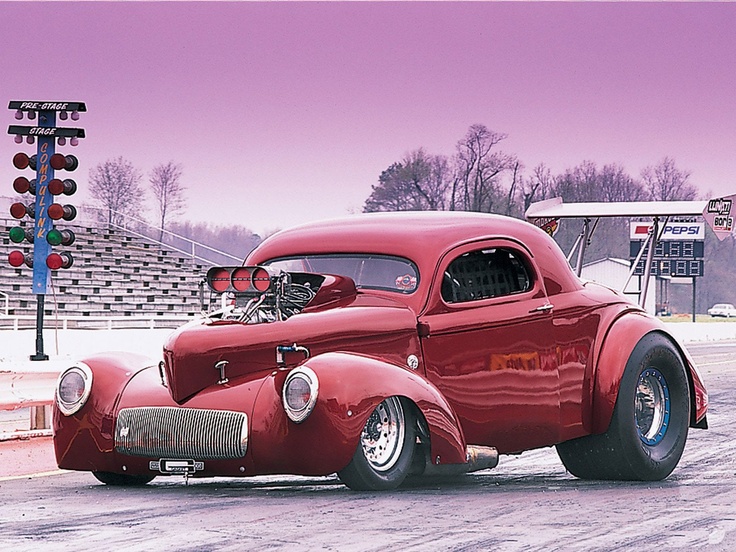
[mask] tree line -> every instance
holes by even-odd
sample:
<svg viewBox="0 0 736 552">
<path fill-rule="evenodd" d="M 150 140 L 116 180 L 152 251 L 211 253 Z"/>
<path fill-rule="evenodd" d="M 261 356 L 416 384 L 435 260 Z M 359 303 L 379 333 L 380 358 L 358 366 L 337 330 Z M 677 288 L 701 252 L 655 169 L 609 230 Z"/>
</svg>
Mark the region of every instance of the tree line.
<svg viewBox="0 0 736 552">
<path fill-rule="evenodd" d="M 614 201 L 647 201 L 689 200 L 696 198 L 697 190 L 689 181 L 690 173 L 677 168 L 673 159 L 666 157 L 656 164 L 642 169 L 639 179 L 628 175 L 621 165 L 609 164 L 600 168 L 591 160 L 555 175 L 543 162 L 528 172 L 522 161 L 515 155 L 502 151 L 501 144 L 509 135 L 488 129 L 485 125 L 475 124 L 470 127 L 464 137 L 457 142 L 455 153 L 449 156 L 429 154 L 423 147 L 412 151 L 383 171 L 364 205 L 364 212 L 407 210 L 453 210 L 495 213 L 521 217 L 531 203 L 554 197 L 562 197 L 565 202 Z"/>
<path fill-rule="evenodd" d="M 645 168 L 636 176 L 629 175 L 621 164 L 612 163 L 600 166 L 593 161 L 583 161 L 577 165 L 555 174 L 544 162 L 528 170 L 518 156 L 501 149 L 507 134 L 491 130 L 482 124 L 473 124 L 457 143 L 454 152 L 449 155 L 430 154 L 423 147 L 411 151 L 382 171 L 363 207 L 364 212 L 421 210 L 470 211 L 494 213 L 521 218 L 532 203 L 559 196 L 566 203 L 587 202 L 659 201 L 692 200 L 697 198 L 697 190 L 690 180 L 691 172 L 677 167 L 674 159 L 668 156 Z M 716 301 L 736 302 L 736 291 L 728 284 L 728 263 L 722 259 L 732 259 L 736 248 L 732 237 L 720 243 L 707 228 L 705 270 L 697 285 L 697 312 L 703 312 Z M 623 218 L 600 219 L 585 255 L 588 262 L 609 257 L 629 259 L 629 221 Z M 568 252 L 581 231 L 582 220 L 568 219 L 561 222 L 555 238 L 564 252 Z M 670 301 L 676 311 L 691 312 L 690 286 L 672 286 Z"/>
<path fill-rule="evenodd" d="M 421 147 L 411 151 L 382 171 L 363 207 L 364 212 L 421 210 L 470 211 L 494 213 L 521 218 L 532 203 L 559 196 L 565 203 L 580 202 L 662 201 L 697 199 L 697 190 L 690 180 L 691 172 L 678 168 L 673 158 L 665 157 L 655 164 L 646 167 L 636 176 L 629 175 L 622 165 L 613 163 L 600 166 L 593 161 L 585 161 L 556 174 L 543 162 L 529 170 L 517 156 L 501 149 L 508 134 L 494 131 L 481 124 L 473 124 L 457 143 L 451 155 L 431 154 Z M 146 191 L 154 196 L 156 238 L 185 250 L 190 246 L 174 234 L 202 243 L 242 258 L 261 241 L 261 237 L 240 225 L 222 227 L 171 220 L 186 210 L 185 187 L 182 183 L 183 167 L 172 161 L 159 164 L 151 170 L 144 185 L 144 175 L 125 159 L 118 157 L 99 164 L 91 169 L 89 177 L 91 193 L 104 212 L 103 223 L 126 226 L 125 217 L 141 218 L 143 199 Z M 736 247 L 732 237 L 719 243 L 707 228 L 705 275 L 699 279 L 697 312 L 703 312 L 714 302 L 736 302 L 736 290 L 726 284 L 730 278 L 727 259 L 733 259 Z M 611 257 L 627 259 L 629 255 L 628 234 L 628 221 L 620 217 L 600 220 L 586 254 L 587 261 Z M 570 250 L 581 229 L 581 221 L 563 220 L 555 238 L 565 252 Z M 681 312 L 690 312 L 690 286 L 675 286 L 670 303 Z M 214 262 L 224 263 L 232 261 L 219 256 Z M 148 230 L 139 227 L 138 231 L 150 235 Z"/>
</svg>

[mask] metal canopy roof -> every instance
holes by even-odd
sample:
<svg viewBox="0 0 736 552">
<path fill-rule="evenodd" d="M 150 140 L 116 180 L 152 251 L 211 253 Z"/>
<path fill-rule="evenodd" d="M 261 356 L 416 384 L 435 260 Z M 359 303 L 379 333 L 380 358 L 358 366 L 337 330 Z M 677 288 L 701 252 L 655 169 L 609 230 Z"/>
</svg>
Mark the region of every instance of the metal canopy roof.
<svg viewBox="0 0 736 552">
<path fill-rule="evenodd" d="M 561 198 L 555 198 L 531 204 L 525 214 L 526 219 L 551 218 L 587 218 L 610 217 L 656 217 L 679 216 L 702 216 L 708 202 L 704 200 L 700 201 L 668 201 L 646 202 L 610 202 L 572 203 L 564 204 Z"/>
<path fill-rule="evenodd" d="M 565 218 L 584 219 L 583 229 L 568 256 L 568 262 L 577 249 L 576 275 L 581 276 L 586 247 L 597 224 L 598 219 L 606 217 L 645 217 L 654 219 L 653 229 L 647 236 L 646 247 L 642 247 L 639 254 L 631 266 L 628 279 L 622 290 L 625 290 L 633 277 L 641 256 L 647 251 L 646 266 L 652 266 L 654 248 L 650 245 L 659 241 L 658 219 L 674 216 L 703 216 L 709 201 L 669 201 L 647 202 L 600 202 L 564 204 L 561 198 L 554 198 L 532 204 L 525 213 L 526 218 L 532 222 L 538 219 L 555 220 Z M 651 270 L 645 270 L 640 288 L 639 302 L 641 306 L 645 305 Z M 596 223 L 591 227 L 592 219 L 596 219 Z"/>
</svg>

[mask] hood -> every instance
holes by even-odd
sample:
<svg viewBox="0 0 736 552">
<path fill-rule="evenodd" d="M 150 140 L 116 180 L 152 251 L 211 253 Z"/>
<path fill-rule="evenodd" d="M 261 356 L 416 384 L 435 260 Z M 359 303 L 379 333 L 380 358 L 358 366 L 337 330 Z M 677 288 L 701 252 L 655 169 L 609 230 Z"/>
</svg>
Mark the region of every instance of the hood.
<svg viewBox="0 0 736 552">
<path fill-rule="evenodd" d="M 204 320 L 200 323 L 187 325 L 172 333 L 164 347 L 164 356 L 166 379 L 172 397 L 179 405 L 200 391 L 214 385 L 235 385 L 238 379 L 249 374 L 291 367 L 303 362 L 307 353 L 298 351 L 285 354 L 281 366 L 277 361 L 277 347 L 297 345 L 306 348 L 310 356 L 333 351 L 353 352 L 382 358 L 390 362 L 403 364 L 409 353 L 417 354 L 419 348 L 415 313 L 402 302 L 343 289 L 338 291 L 334 290 L 300 312 L 284 320 L 258 323 L 246 323 L 233 320 Z"/>
</svg>

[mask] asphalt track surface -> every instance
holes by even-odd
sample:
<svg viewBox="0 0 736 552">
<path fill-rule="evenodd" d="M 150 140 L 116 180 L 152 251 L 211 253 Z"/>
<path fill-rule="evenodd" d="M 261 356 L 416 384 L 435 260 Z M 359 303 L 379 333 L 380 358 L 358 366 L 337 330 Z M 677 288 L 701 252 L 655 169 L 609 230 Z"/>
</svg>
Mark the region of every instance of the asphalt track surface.
<svg viewBox="0 0 736 552">
<path fill-rule="evenodd" d="M 535 450 L 516 457 L 502 457 L 499 467 L 449 481 L 424 481 L 387 493 L 352 492 L 333 478 L 263 477 L 248 479 L 206 479 L 160 478 L 143 488 L 112 488 L 97 483 L 90 474 L 56 471 L 49 438 L 0 443 L 0 550 L 14 551 L 157 550 L 183 551 L 304 550 L 367 551 L 404 550 L 711 550 L 736 551 L 736 370 L 736 343 L 690 346 L 707 384 L 711 402 L 708 431 L 692 430 L 680 465 L 666 481 L 651 483 L 620 483 L 579 481 L 565 472 L 553 449 Z"/>
</svg>

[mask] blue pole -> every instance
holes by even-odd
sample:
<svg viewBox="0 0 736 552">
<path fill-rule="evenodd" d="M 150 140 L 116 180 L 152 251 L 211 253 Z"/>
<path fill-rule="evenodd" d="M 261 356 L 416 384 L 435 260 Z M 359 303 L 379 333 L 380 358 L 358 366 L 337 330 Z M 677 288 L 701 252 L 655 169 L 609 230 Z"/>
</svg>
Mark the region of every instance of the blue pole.
<svg viewBox="0 0 736 552">
<path fill-rule="evenodd" d="M 34 361 L 46 360 L 50 359 L 44 352 L 43 333 L 45 296 L 50 275 L 46 260 L 50 252 L 50 245 L 45 238 L 52 225 L 47 211 L 49 206 L 53 201 L 53 197 L 48 190 L 48 184 L 54 177 L 54 170 L 50 163 L 50 158 L 55 152 L 55 136 L 39 136 L 38 141 L 36 171 L 36 195 L 34 237 L 33 291 L 37 298 L 36 333 L 36 353 L 29 358 Z M 38 113 L 40 127 L 55 127 L 56 111 L 49 111 L 43 110 Z"/>
</svg>

